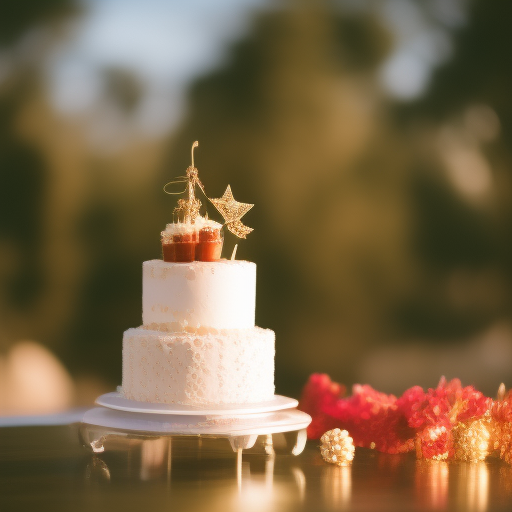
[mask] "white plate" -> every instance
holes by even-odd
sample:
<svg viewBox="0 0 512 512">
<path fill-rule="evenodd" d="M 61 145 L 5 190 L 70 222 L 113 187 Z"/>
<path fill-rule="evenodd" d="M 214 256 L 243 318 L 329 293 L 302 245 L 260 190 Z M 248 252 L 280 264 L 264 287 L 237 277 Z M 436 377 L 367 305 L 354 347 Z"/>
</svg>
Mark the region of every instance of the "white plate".
<svg viewBox="0 0 512 512">
<path fill-rule="evenodd" d="M 235 417 L 199 416 L 188 417 L 183 415 L 157 414 L 146 414 L 118 411 L 105 408 L 93 408 L 84 414 L 82 422 L 90 426 L 136 432 L 142 435 L 145 432 L 157 433 L 171 435 L 207 435 L 228 436 L 261 435 L 282 432 L 298 431 L 307 427 L 311 421 L 311 417 L 306 413 L 293 409 L 277 411 L 264 415 L 243 415 Z M 99 432 L 98 437 L 106 434 L 103 432 Z"/>
<path fill-rule="evenodd" d="M 278 395 L 274 395 L 273 399 L 269 401 L 247 404 L 235 404 L 207 405 L 200 407 L 176 404 L 166 404 L 143 402 L 124 398 L 119 392 L 112 392 L 100 396 L 96 400 L 96 404 L 112 409 L 136 413 L 161 414 L 180 415 L 191 416 L 195 415 L 204 416 L 253 414 L 274 412 L 280 410 L 291 409 L 297 407 L 298 401 L 294 399 Z"/>
</svg>

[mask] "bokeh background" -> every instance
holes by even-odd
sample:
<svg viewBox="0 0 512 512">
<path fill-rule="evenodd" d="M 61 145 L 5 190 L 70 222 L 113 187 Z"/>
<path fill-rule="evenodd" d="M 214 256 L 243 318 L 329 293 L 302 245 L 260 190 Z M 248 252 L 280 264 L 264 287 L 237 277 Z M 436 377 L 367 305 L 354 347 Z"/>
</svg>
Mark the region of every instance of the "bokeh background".
<svg viewBox="0 0 512 512">
<path fill-rule="evenodd" d="M 47 412 L 86 404 L 121 382 L 121 332 L 141 323 L 141 262 L 160 256 L 159 233 L 171 219 L 175 198 L 164 194 L 161 187 L 188 167 L 191 142 L 197 139 L 196 164 L 210 197 L 219 197 L 230 182 L 237 199 L 257 205 L 243 220 L 256 230 L 239 246 L 238 257 L 258 263 L 257 324 L 277 331 L 276 384 L 278 393 L 296 396 L 311 372 L 326 372 L 343 383 L 366 382 L 386 392 L 400 393 L 410 385 L 435 386 L 440 376 L 457 377 L 493 396 L 500 382 L 512 383 L 512 3 L 498 0 L 368 0 L 308 1 L 232 0 L 172 2 L 165 0 L 27 0 L 0 3 L 0 414 Z M 228 234 L 225 241 L 229 252 L 235 241 Z"/>
</svg>

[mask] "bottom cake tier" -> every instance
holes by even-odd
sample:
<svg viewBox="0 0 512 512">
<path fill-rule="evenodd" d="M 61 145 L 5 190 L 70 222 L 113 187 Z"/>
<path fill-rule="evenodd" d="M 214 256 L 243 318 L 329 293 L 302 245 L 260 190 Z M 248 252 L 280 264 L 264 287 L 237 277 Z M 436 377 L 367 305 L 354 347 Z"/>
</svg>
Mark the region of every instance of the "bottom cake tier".
<svg viewBox="0 0 512 512">
<path fill-rule="evenodd" d="M 216 333 L 200 334 L 184 332 L 165 332 L 136 328 L 125 331 L 123 339 L 123 360 L 122 393 L 125 398 L 146 402 L 191 405 L 243 403 L 264 402 L 274 397 L 274 371 L 275 335 L 273 331 L 256 327 L 251 329 L 225 330 Z"/>
</svg>

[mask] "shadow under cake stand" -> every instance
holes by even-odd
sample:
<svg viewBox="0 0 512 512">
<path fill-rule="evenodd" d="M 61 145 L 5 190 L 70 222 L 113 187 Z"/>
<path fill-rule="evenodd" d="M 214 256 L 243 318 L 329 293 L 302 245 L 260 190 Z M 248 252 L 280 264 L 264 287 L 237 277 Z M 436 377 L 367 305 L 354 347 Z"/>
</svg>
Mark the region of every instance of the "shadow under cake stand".
<svg viewBox="0 0 512 512">
<path fill-rule="evenodd" d="M 149 403 L 126 399 L 118 391 L 99 396 L 95 403 L 100 406 L 89 410 L 84 414 L 80 428 L 80 434 L 83 444 L 95 453 L 104 452 L 109 437 L 142 438 L 151 438 L 169 436 L 223 437 L 228 439 L 232 449 L 239 453 L 254 446 L 259 436 L 264 436 L 265 452 L 273 452 L 272 434 L 295 434 L 290 453 L 298 456 L 303 450 L 307 441 L 306 427 L 311 423 L 311 416 L 296 409 L 298 402 L 292 398 L 276 395 L 270 401 L 248 404 L 205 405 L 201 407 L 173 404 Z"/>
</svg>

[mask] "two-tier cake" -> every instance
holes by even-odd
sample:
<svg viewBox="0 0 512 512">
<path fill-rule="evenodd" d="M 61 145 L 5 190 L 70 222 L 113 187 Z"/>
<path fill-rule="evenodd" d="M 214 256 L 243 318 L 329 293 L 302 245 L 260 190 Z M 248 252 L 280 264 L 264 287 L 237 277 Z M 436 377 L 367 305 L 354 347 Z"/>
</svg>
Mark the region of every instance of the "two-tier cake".
<svg viewBox="0 0 512 512">
<path fill-rule="evenodd" d="M 244 261 L 220 259 L 222 244 L 222 225 L 199 215 L 201 204 L 194 194 L 196 185 L 205 193 L 193 163 L 187 170 L 188 200 L 179 200 L 175 213 L 179 222 L 169 224 L 162 234 L 163 259 L 143 262 L 143 326 L 125 331 L 123 341 L 123 361 L 122 394 L 125 398 L 144 402 L 191 405 L 220 404 L 244 404 L 269 401 L 274 397 L 274 368 L 275 338 L 273 331 L 255 327 L 256 264 Z M 221 199 L 208 199 L 222 215 L 228 230 L 243 239 L 251 230 L 239 220 L 253 206 L 235 201 L 229 186 Z"/>
</svg>

